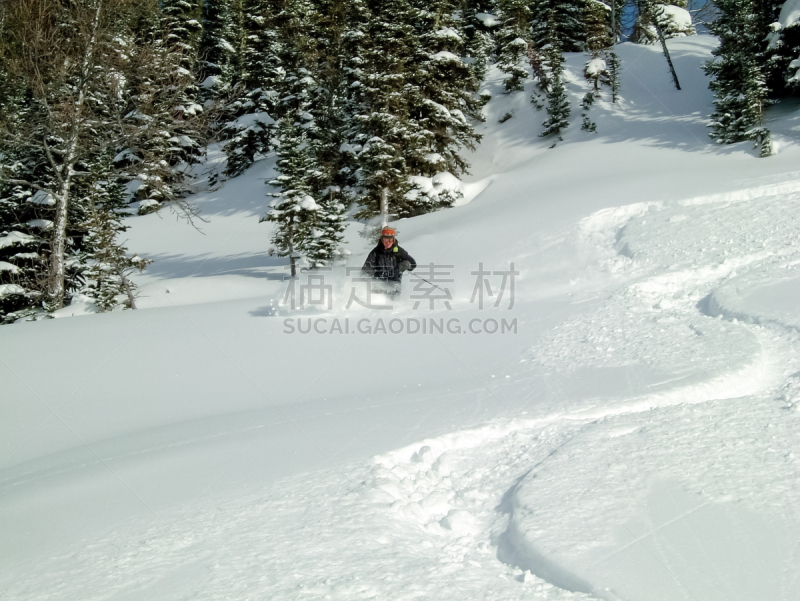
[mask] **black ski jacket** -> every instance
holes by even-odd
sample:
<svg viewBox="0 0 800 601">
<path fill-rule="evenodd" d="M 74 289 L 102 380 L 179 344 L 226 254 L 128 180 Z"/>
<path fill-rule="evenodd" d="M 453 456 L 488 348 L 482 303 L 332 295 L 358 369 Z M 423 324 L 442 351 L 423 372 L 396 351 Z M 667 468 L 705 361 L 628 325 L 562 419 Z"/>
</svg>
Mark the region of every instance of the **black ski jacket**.
<svg viewBox="0 0 800 601">
<path fill-rule="evenodd" d="M 405 250 L 398 246 L 396 240 L 394 244 L 390 249 L 385 249 L 382 242 L 379 242 L 377 246 L 370 252 L 362 268 L 362 272 L 377 279 L 400 282 L 401 278 L 401 273 L 398 268 L 400 261 L 409 261 L 411 270 L 415 269 L 417 265 L 415 261 Z"/>
</svg>

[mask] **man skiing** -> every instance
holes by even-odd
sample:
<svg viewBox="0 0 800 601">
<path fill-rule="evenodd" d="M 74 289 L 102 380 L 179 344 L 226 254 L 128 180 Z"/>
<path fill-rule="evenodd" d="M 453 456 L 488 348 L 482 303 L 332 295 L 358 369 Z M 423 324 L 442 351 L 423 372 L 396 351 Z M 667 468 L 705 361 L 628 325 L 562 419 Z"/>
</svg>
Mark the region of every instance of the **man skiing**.
<svg viewBox="0 0 800 601">
<path fill-rule="evenodd" d="M 362 268 L 362 272 L 385 284 L 386 291 L 392 296 L 399 294 L 401 278 L 404 271 L 412 271 L 417 265 L 414 259 L 408 253 L 397 244 L 395 228 L 385 226 L 382 230 L 380 240 L 377 245 L 369 254 Z"/>
</svg>

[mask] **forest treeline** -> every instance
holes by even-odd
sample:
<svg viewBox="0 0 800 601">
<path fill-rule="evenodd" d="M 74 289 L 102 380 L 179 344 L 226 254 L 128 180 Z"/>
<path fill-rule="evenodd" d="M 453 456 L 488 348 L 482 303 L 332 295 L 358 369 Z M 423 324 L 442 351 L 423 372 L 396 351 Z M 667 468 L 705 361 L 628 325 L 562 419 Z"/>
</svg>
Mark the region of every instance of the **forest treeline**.
<svg viewBox="0 0 800 601">
<path fill-rule="evenodd" d="M 228 159 L 222 179 L 241 175 L 259 156 L 277 154 L 277 175 L 268 191 L 274 197 L 263 219 L 274 223 L 271 246 L 294 265 L 302 256 L 312 268 L 333 263 L 343 255 L 343 230 L 348 214 L 367 221 L 385 212 L 398 219 L 452 206 L 459 192 L 445 186 L 420 186 L 420 181 L 446 171 L 457 178 L 469 170 L 466 152 L 481 142 L 474 128 L 491 96 L 479 90 L 490 66 L 503 71 L 505 93 L 518 93 L 532 80 L 531 110 L 543 110 L 542 130 L 529 133 L 559 139 L 573 111 L 561 77 L 565 53 L 586 53 L 586 76 L 595 86 L 582 102 L 585 112 L 600 91 L 616 100 L 622 66 L 613 48 L 622 40 L 656 45 L 671 37 L 695 34 L 692 13 L 722 40 L 707 68 L 717 102 L 710 134 L 721 144 L 751 139 L 767 157 L 771 147 L 762 112 L 778 96 L 793 93 L 798 81 L 798 28 L 778 22 L 782 3 L 753 0 L 721 0 L 692 7 L 684 0 L 220 0 L 18 0 L 0 3 L 0 323 L 43 317 L 69 303 L 76 294 L 93 299 L 99 311 L 135 306 L 136 291 L 129 274 L 145 268 L 149 260 L 127 253 L 122 236 L 132 201 L 141 214 L 169 205 L 193 220 L 192 208 L 186 201 L 189 168 L 203 161 L 209 143 L 221 144 Z M 584 113 L 583 129 L 596 128 Z"/>
</svg>

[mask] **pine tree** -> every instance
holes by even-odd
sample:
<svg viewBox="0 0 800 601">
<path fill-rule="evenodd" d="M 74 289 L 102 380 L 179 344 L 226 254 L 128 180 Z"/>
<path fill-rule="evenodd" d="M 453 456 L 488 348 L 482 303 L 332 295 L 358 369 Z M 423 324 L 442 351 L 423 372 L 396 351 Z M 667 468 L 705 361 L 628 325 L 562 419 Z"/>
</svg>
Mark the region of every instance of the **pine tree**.
<svg viewBox="0 0 800 601">
<path fill-rule="evenodd" d="M 720 38 L 720 45 L 711 52 L 717 58 L 705 64 L 705 72 L 713 78 L 709 85 L 715 96 L 715 111 L 711 117 L 711 136 L 719 143 L 731 143 L 751 139 L 760 150 L 762 157 L 771 155 L 771 145 L 769 131 L 764 125 L 763 111 L 767 102 L 768 91 L 760 62 L 763 34 L 757 26 L 756 7 L 754 0 L 717 0 L 720 13 L 718 20 L 710 26 L 712 32 Z"/>
<path fill-rule="evenodd" d="M 202 3 L 198 0 L 163 0 L 161 11 L 161 29 L 148 31 L 148 23 L 140 23 L 137 28 L 142 36 L 150 38 L 153 44 L 164 48 L 169 60 L 160 57 L 161 61 L 169 66 L 169 80 L 172 85 L 172 113 L 176 120 L 184 120 L 188 122 L 203 112 L 203 107 L 199 104 L 200 92 L 197 83 L 199 72 L 199 47 L 202 34 Z M 199 140 L 194 140 L 195 144 L 189 147 L 182 158 L 194 163 L 199 155 Z M 176 133 L 181 136 L 198 137 L 190 127 Z M 149 13 L 143 13 L 142 18 L 150 17 Z"/>
<path fill-rule="evenodd" d="M 199 110 L 189 105 L 196 104 L 198 92 L 195 80 L 198 74 L 198 56 L 200 40 L 202 35 L 202 26 L 200 22 L 202 18 L 202 4 L 197 0 L 163 0 L 161 8 L 161 23 L 166 36 L 165 42 L 171 53 L 175 53 L 180 56 L 175 63 L 176 69 L 182 70 L 181 75 L 191 75 L 191 79 L 187 79 L 187 86 L 184 93 L 186 100 L 185 111 Z"/>
<path fill-rule="evenodd" d="M 528 71 L 525 65 L 529 46 L 531 42 L 529 21 L 531 16 L 531 11 L 527 1 L 521 0 L 498 0 L 497 8 L 500 12 L 501 24 L 496 34 L 497 48 L 497 66 L 509 76 L 503 81 L 506 93 L 523 89 L 524 82 L 528 77 Z"/>
<path fill-rule="evenodd" d="M 465 60 L 472 66 L 475 77 L 480 81 L 484 80 L 495 45 L 492 33 L 492 28 L 487 26 L 484 19 L 477 18 L 479 14 L 484 15 L 490 15 L 495 7 L 495 2 L 491 0 L 465 0 L 462 9 L 461 29 L 465 42 Z"/>
<path fill-rule="evenodd" d="M 757 27 L 768 32 L 765 39 L 766 44 L 763 50 L 763 55 L 759 61 L 763 68 L 767 86 L 773 97 L 788 95 L 796 95 L 800 89 L 800 79 L 798 75 L 798 68 L 800 64 L 797 60 L 800 56 L 800 23 L 795 22 L 784 27 L 779 20 L 780 14 L 784 3 L 773 0 L 758 0 L 755 2 Z"/>
<path fill-rule="evenodd" d="M 184 193 L 182 164 L 193 164 L 199 161 L 204 143 L 205 115 L 201 106 L 194 102 L 191 97 L 196 75 L 180 66 L 185 56 L 169 43 L 170 33 L 155 25 L 146 12 L 132 28 L 126 67 L 129 72 L 123 94 L 132 100 L 120 114 L 120 122 L 123 126 L 121 151 L 117 157 L 117 166 L 123 169 L 129 179 L 141 182 L 135 195 L 143 202 L 142 213 L 155 210 L 163 203 L 180 199 Z"/>
<path fill-rule="evenodd" d="M 619 75 L 621 68 L 621 62 L 617 53 L 612 49 L 607 50 L 605 53 L 606 61 L 609 73 L 609 84 L 611 88 L 612 96 L 612 102 L 616 102 L 618 96 L 620 85 L 620 80 Z"/>
<path fill-rule="evenodd" d="M 418 96 L 412 95 L 409 110 L 411 120 L 416 122 L 419 130 L 426 138 L 424 147 L 415 146 L 415 154 L 407 154 L 408 167 L 414 175 L 432 176 L 441 171 L 447 171 L 457 176 L 465 172 L 468 166 L 467 161 L 459 154 L 461 147 L 473 150 L 480 137 L 475 132 L 470 120 L 483 120 L 480 111 L 484 103 L 475 96 L 480 84 L 470 67 L 461 59 L 464 52 L 464 40 L 458 29 L 458 22 L 453 18 L 457 6 L 449 0 L 437 0 L 419 8 L 415 28 L 420 41 L 418 58 L 413 60 L 414 69 L 413 80 L 418 83 Z"/>
<path fill-rule="evenodd" d="M 46 290 L 42 284 L 43 269 L 48 247 L 47 230 L 51 224 L 52 210 L 44 194 L 33 194 L 29 187 L 19 184 L 12 184 L 9 180 L 32 179 L 31 167 L 41 163 L 40 158 L 28 156 L 22 149 L 0 147 L 4 164 L 0 177 L 0 323 L 10 323 L 36 313 L 33 307 L 40 306 Z"/>
<path fill-rule="evenodd" d="M 87 266 L 82 275 L 86 283 L 83 290 L 94 301 L 100 312 L 110 311 L 121 304 L 126 308 L 135 309 L 136 287 L 129 277 L 133 271 L 142 271 L 150 261 L 137 256 L 129 257 L 124 246 L 119 240 L 119 235 L 129 228 L 122 224 L 123 212 L 127 207 L 126 191 L 121 182 L 116 178 L 112 168 L 111 156 L 105 153 L 96 158 L 91 170 L 91 185 L 87 195 L 88 215 L 83 226 L 86 230 L 85 243 L 85 252 L 88 257 Z M 121 295 L 126 301 L 120 302 Z"/>
<path fill-rule="evenodd" d="M 311 195 L 321 208 L 314 215 L 315 219 L 305 248 L 309 264 L 313 267 L 328 265 L 349 252 L 343 248 L 346 210 L 353 197 L 347 190 L 356 182 L 353 176 L 354 158 L 347 143 L 351 123 L 349 92 L 355 76 L 347 69 L 353 59 L 350 35 L 353 20 L 357 22 L 362 18 L 362 7 L 347 0 L 317 0 L 315 11 L 311 14 L 309 26 L 316 44 L 311 55 L 316 60 L 311 67 L 317 86 L 312 90 L 309 111 L 313 117 L 313 123 L 307 130 L 316 167 L 309 173 Z"/>
<path fill-rule="evenodd" d="M 280 175 L 268 183 L 281 189 L 279 193 L 271 194 L 276 198 L 272 202 L 270 211 L 260 219 L 276 223 L 276 227 L 272 237 L 278 256 L 289 257 L 292 277 L 297 275 L 297 262 L 302 256 L 307 247 L 310 230 L 314 224 L 319 207 L 312 196 L 308 174 L 313 168 L 313 157 L 304 131 L 288 116 L 278 123 L 278 160 L 277 165 Z"/>
<path fill-rule="evenodd" d="M 571 108 L 563 82 L 562 78 L 564 58 L 559 45 L 558 35 L 554 20 L 551 20 L 550 35 L 550 42 L 543 47 L 547 58 L 549 75 L 548 79 L 549 87 L 547 93 L 547 110 L 548 118 L 543 124 L 544 129 L 539 136 L 555 135 L 559 141 L 563 139 L 561 135 L 562 130 L 568 127 Z"/>
<path fill-rule="evenodd" d="M 610 10 L 607 6 L 598 0 L 587 0 L 585 7 L 585 19 L 586 41 L 587 50 L 591 53 L 591 59 L 587 62 L 584 72 L 586 78 L 593 82 L 595 93 L 599 90 L 600 82 L 610 83 L 610 75 L 604 55 L 607 48 L 611 46 L 612 40 L 612 32 Z"/>
<path fill-rule="evenodd" d="M 612 34 L 610 10 L 606 5 L 598 0 L 587 0 L 585 5 L 584 18 L 586 37 L 586 50 L 591 53 L 594 59 L 604 50 L 612 45 Z"/>
<path fill-rule="evenodd" d="M 550 42 L 553 37 L 550 27 L 555 26 L 555 35 L 563 52 L 583 52 L 586 45 L 586 37 L 584 13 L 586 0 L 532 0 L 530 6 L 532 15 L 531 26 L 531 35 L 535 47 L 540 49 Z"/>
<path fill-rule="evenodd" d="M 228 114 L 233 120 L 227 123 L 223 130 L 223 137 L 230 140 L 225 147 L 227 162 L 225 174 L 230 177 L 238 176 L 252 164 L 257 154 L 265 154 L 271 149 L 274 130 L 274 121 L 272 116 L 276 114 L 277 86 L 284 73 L 280 64 L 280 44 L 272 9 L 266 0 L 243 0 L 243 13 L 244 45 L 242 67 L 236 86 L 238 96 L 228 107 Z M 251 118 L 242 119 L 245 115 L 255 115 Z"/>
<path fill-rule="evenodd" d="M 303 245 L 307 259 L 311 268 L 329 265 L 346 254 L 343 248 L 344 242 L 344 231 L 347 219 L 346 212 L 346 199 L 341 188 L 331 185 L 327 190 L 323 190 L 322 197 L 314 214 L 312 223 L 306 240 Z"/>
<path fill-rule="evenodd" d="M 361 218 L 369 218 L 379 214 L 383 197 L 387 197 L 392 215 L 409 216 L 430 210 L 411 192 L 414 188 L 408 178 L 411 174 L 406 157 L 420 155 L 429 141 L 417 123 L 410 118 L 410 104 L 423 97 L 412 76 L 415 58 L 420 55 L 419 42 L 414 30 L 415 12 L 406 0 L 368 0 L 365 4 L 369 14 L 358 49 L 361 62 L 354 107 L 355 132 L 352 138 L 355 148 L 359 148 L 359 203 L 362 207 L 357 216 Z"/>
<path fill-rule="evenodd" d="M 240 44 L 242 33 L 242 19 L 241 0 L 205 0 L 203 5 L 204 9 L 203 20 L 203 33 L 200 45 L 200 51 L 203 62 L 203 86 L 208 94 L 216 96 L 227 92 L 237 73 L 238 61 L 241 57 Z"/>
</svg>

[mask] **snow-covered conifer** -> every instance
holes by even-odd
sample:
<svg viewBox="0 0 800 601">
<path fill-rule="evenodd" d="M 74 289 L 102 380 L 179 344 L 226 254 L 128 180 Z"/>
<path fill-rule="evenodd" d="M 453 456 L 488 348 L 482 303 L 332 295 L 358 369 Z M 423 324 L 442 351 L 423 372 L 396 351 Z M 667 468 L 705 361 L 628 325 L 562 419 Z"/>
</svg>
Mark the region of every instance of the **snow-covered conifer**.
<svg viewBox="0 0 800 601">
<path fill-rule="evenodd" d="M 346 221 L 347 198 L 343 193 L 342 189 L 336 186 L 331 186 L 327 190 L 323 190 L 304 244 L 305 255 L 311 268 L 330 265 L 345 254 L 343 232 L 344 232 Z"/>
<path fill-rule="evenodd" d="M 171 52 L 179 54 L 179 59 L 175 62 L 176 68 L 185 70 L 185 75 L 192 75 L 191 79 L 187 81 L 185 110 L 190 110 L 187 103 L 195 103 L 197 99 L 198 89 L 196 85 L 199 46 L 202 33 L 202 3 L 197 0 L 163 0 L 161 4 L 162 24 L 166 37 L 165 41 Z"/>
<path fill-rule="evenodd" d="M 127 194 L 125 188 L 117 178 L 112 168 L 111 157 L 106 152 L 97 157 L 92 167 L 90 184 L 86 194 L 87 218 L 83 226 L 86 230 L 84 245 L 87 266 L 81 274 L 85 281 L 83 292 L 92 299 L 101 312 L 109 311 L 120 305 L 135 310 L 136 287 L 129 277 L 133 271 L 142 271 L 150 261 L 137 256 L 129 257 L 123 242 L 118 237 L 128 229 L 121 223 L 127 203 Z"/>
<path fill-rule="evenodd" d="M 368 12 L 357 52 L 360 59 L 359 71 L 360 75 L 355 91 L 353 112 L 354 126 L 352 141 L 354 148 L 360 148 L 358 156 L 358 201 L 361 206 L 358 216 L 368 218 L 380 213 L 381 199 L 386 195 L 392 215 L 407 216 L 426 211 L 408 194 L 412 189 L 407 157 L 421 155 L 429 141 L 417 122 L 411 119 L 410 107 L 424 99 L 413 76 L 418 66 L 413 62 L 423 53 L 414 29 L 415 11 L 407 0 L 369 0 L 363 4 Z"/>
<path fill-rule="evenodd" d="M 500 25 L 495 35 L 497 46 L 497 66 L 509 76 L 504 81 L 504 87 L 507 92 L 522 90 L 525 80 L 529 77 L 526 62 L 529 46 L 531 42 L 530 33 L 530 26 L 531 10 L 527 1 L 521 0 L 498 0 L 497 7 L 500 14 Z"/>
<path fill-rule="evenodd" d="M 692 22 L 691 15 L 686 8 L 689 0 L 676 0 L 672 1 L 660 0 L 640 0 L 637 4 L 637 12 L 631 39 L 634 43 L 653 44 L 660 42 L 655 22 L 657 22 L 665 39 L 695 35 L 696 31 Z"/>
<path fill-rule="evenodd" d="M 225 147 L 227 158 L 226 175 L 233 177 L 242 173 L 252 164 L 256 154 L 263 154 L 270 150 L 277 99 L 279 95 L 277 88 L 284 74 L 280 61 L 280 41 L 273 10 L 266 0 L 243 0 L 242 11 L 243 16 L 244 42 L 242 65 L 236 84 L 236 97 L 227 108 L 226 115 L 231 119 L 223 129 L 223 136 L 229 140 Z"/>
<path fill-rule="evenodd" d="M 762 48 L 763 33 L 758 26 L 759 21 L 756 17 L 757 9 L 755 0 L 717 0 L 720 13 L 718 20 L 710 26 L 712 32 L 720 38 L 720 45 L 711 52 L 717 58 L 705 64 L 705 71 L 713 78 L 709 85 L 715 96 L 715 111 L 711 117 L 711 136 L 719 143 L 731 143 L 751 139 L 760 150 L 761 156 L 768 156 L 772 152 L 769 132 L 764 125 L 764 110 L 768 100 L 768 92 L 760 59 Z"/>
<path fill-rule="evenodd" d="M 547 110 L 548 118 L 543 124 L 544 128 L 540 136 L 555 135 L 558 140 L 562 140 L 561 133 L 569 124 L 569 117 L 572 110 L 562 78 L 564 58 L 559 45 L 558 36 L 554 20 L 551 20 L 549 43 L 545 45 L 544 50 L 548 69 Z"/>
<path fill-rule="evenodd" d="M 218 95 L 227 91 L 237 73 L 238 62 L 242 57 L 240 45 L 242 34 L 242 22 L 241 0 L 205 0 L 203 4 L 203 32 L 200 44 L 200 52 L 203 63 L 203 86 L 207 94 Z"/>
<path fill-rule="evenodd" d="M 585 49 L 586 42 L 585 19 L 584 13 L 586 0 L 531 0 L 530 7 L 532 17 L 531 22 L 531 33 L 533 42 L 536 47 L 541 48 L 552 39 L 551 27 L 554 23 L 557 38 L 563 52 L 579 52 Z"/>
<path fill-rule="evenodd" d="M 316 42 L 309 63 L 316 84 L 310 91 L 309 113 L 314 117 L 306 130 L 314 161 L 314 168 L 308 173 L 311 195 L 319 204 L 304 248 L 311 267 L 329 265 L 346 253 L 343 234 L 346 218 L 346 210 L 352 199 L 347 189 L 355 182 L 353 174 L 354 155 L 348 142 L 351 105 L 349 94 L 354 77 L 348 68 L 352 61 L 351 18 L 357 23 L 362 17 L 360 5 L 343 0 L 317 0 L 314 11 L 310 16 L 309 27 Z"/>
<path fill-rule="evenodd" d="M 612 97 L 612 102 L 616 102 L 618 96 L 620 85 L 620 80 L 619 75 L 621 68 L 621 62 L 618 55 L 612 48 L 605 52 L 606 62 L 609 74 L 609 78 L 608 82 L 611 89 Z"/>
<path fill-rule="evenodd" d="M 278 144 L 278 159 L 277 166 L 279 174 L 270 184 L 280 189 L 280 193 L 275 193 L 268 213 L 260 219 L 276 223 L 272 240 L 278 256 L 289 257 L 292 277 L 296 276 L 297 260 L 303 256 L 311 229 L 314 224 L 319 206 L 311 195 L 312 190 L 308 175 L 314 168 L 312 152 L 305 131 L 290 115 L 279 121 L 277 130 Z"/>
<path fill-rule="evenodd" d="M 0 323 L 10 323 L 35 313 L 33 307 L 40 305 L 45 293 L 41 282 L 46 276 L 46 258 L 48 246 L 48 230 L 51 225 L 52 210 L 47 196 L 21 184 L 10 183 L 12 179 L 31 179 L 30 167 L 40 162 L 31 160 L 22 149 L 0 148 L 3 158 L 3 168 L 0 172 Z"/>
<path fill-rule="evenodd" d="M 409 168 L 414 175 L 432 176 L 441 171 L 447 171 L 457 176 L 466 171 L 468 164 L 460 153 L 461 148 L 473 149 L 480 138 L 475 132 L 471 121 L 482 119 L 480 112 L 484 102 L 476 96 L 480 83 L 471 68 L 462 59 L 465 49 L 465 43 L 454 15 L 457 5 L 449 0 L 439 0 L 426 3 L 427 10 L 420 9 L 415 27 L 420 43 L 420 56 L 414 62 L 416 72 L 414 79 L 418 84 L 419 95 L 411 96 L 410 118 L 418 123 L 418 130 L 426 139 L 426 144 L 413 147 L 414 152 L 406 154 Z"/>
<path fill-rule="evenodd" d="M 484 80 L 495 45 L 493 33 L 499 23 L 498 19 L 493 13 L 496 3 L 492 0 L 466 0 L 463 5 L 461 16 L 461 30 L 465 39 L 465 60 L 471 64 L 475 75 L 480 82 Z"/>
<path fill-rule="evenodd" d="M 586 36 L 586 50 L 591 53 L 593 58 L 599 56 L 600 52 L 612 45 L 612 27 L 610 9 L 606 4 L 597 0 L 587 0 L 585 4 L 584 16 Z"/>
</svg>

